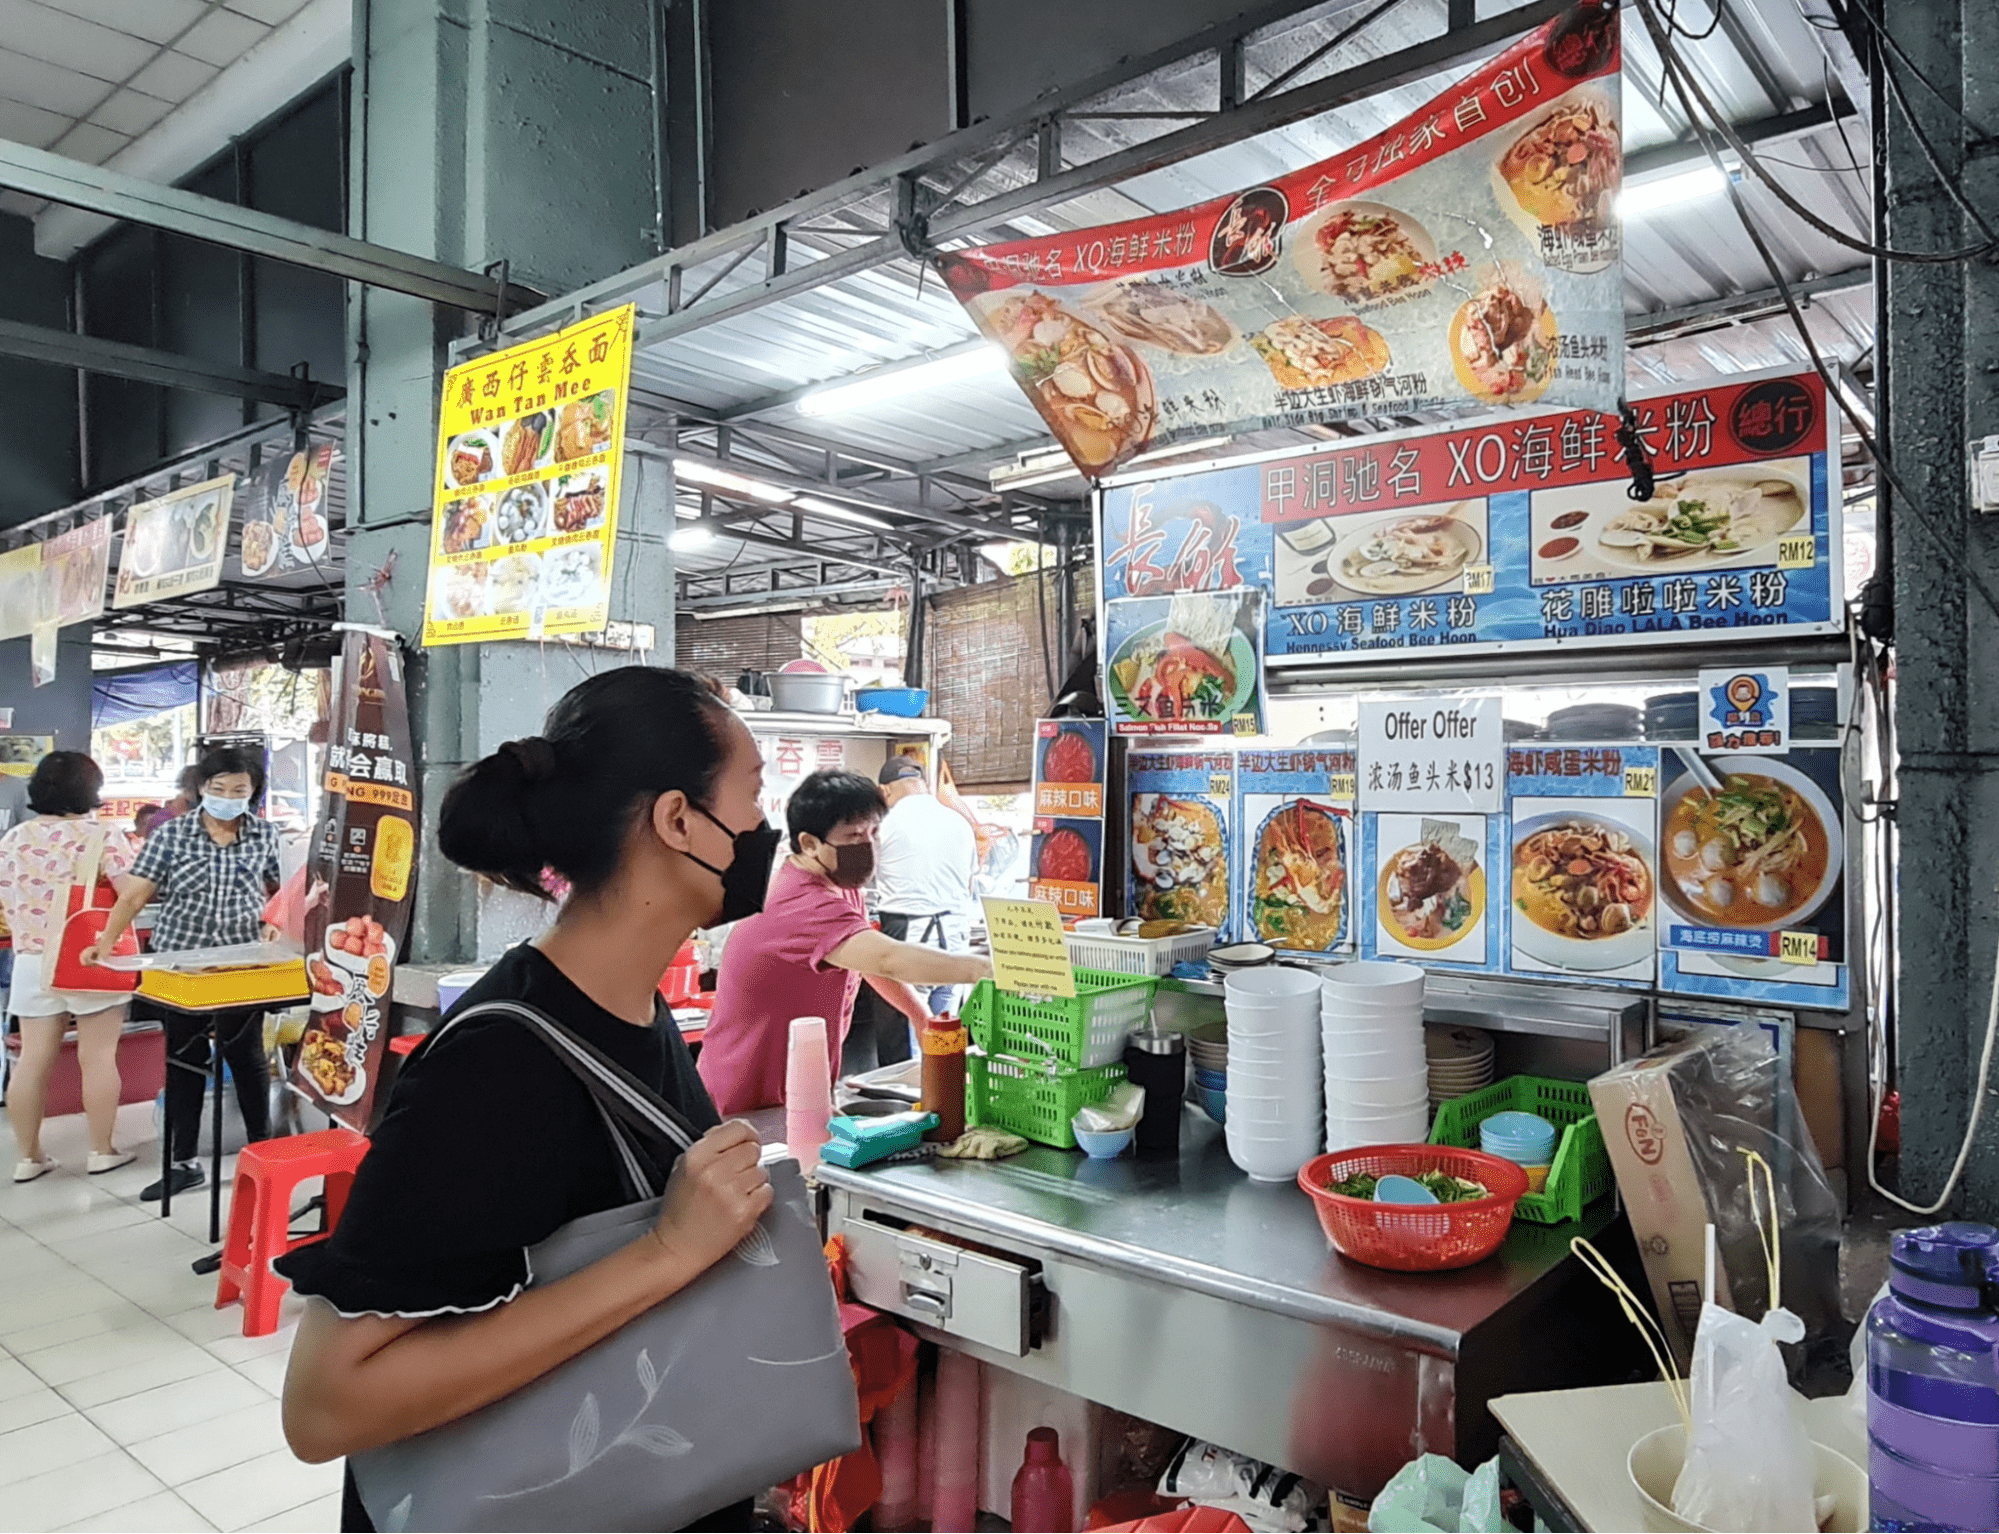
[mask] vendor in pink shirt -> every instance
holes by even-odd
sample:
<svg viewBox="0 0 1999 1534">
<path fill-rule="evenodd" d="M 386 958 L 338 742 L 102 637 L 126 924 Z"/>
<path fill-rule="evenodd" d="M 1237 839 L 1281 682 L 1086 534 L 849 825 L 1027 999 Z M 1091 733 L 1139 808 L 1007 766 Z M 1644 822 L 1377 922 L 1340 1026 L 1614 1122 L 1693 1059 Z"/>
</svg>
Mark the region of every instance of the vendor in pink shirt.
<svg viewBox="0 0 1999 1534">
<path fill-rule="evenodd" d="M 875 833 L 887 806 L 877 785 L 861 774 L 822 770 L 805 779 L 787 801 L 787 821 L 792 851 L 771 878 L 763 911 L 739 923 L 728 935 L 718 974 L 717 995 L 698 1063 L 698 1071 L 724 1117 L 783 1103 L 789 1024 L 794 1017 L 817 1016 L 828 1020 L 830 1059 L 837 1065 L 861 979 L 919 1027 L 930 1015 L 922 996 L 933 986 L 973 983 L 990 975 L 989 960 L 889 939 L 870 925 L 860 891 L 876 870 Z"/>
</svg>

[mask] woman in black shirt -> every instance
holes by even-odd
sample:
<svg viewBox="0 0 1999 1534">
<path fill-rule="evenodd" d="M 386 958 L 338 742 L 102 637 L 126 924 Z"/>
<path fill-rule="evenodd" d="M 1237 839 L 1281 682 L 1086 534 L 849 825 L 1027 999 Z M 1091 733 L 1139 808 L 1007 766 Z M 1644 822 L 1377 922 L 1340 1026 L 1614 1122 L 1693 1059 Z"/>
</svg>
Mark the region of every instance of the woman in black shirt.
<svg viewBox="0 0 1999 1534">
<path fill-rule="evenodd" d="M 316 1463 L 427 1431 L 520 1389 L 690 1283 L 745 1236 L 773 1198 L 754 1133 L 743 1123 L 722 1124 L 669 1017 L 662 1020 L 656 987 L 691 930 L 757 910 L 776 846 L 757 805 L 762 761 L 748 730 L 696 678 L 679 671 L 631 666 L 591 677 L 552 709 L 543 736 L 510 743 L 467 770 L 444 799 L 438 843 L 451 861 L 521 891 L 540 895 L 545 867 L 566 876 L 574 889 L 543 936 L 510 951 L 459 1004 L 511 998 L 536 1007 L 583 1036 L 707 1131 L 686 1155 L 657 1152 L 667 1191 L 658 1223 L 645 1237 L 568 1279 L 529 1289 L 526 1251 L 569 1221 L 628 1202 L 609 1135 L 588 1092 L 547 1046 L 515 1020 L 472 1018 L 415 1052 L 402 1072 L 333 1238 L 280 1259 L 279 1269 L 312 1300 L 294 1345 L 283 1403 L 287 1437 L 299 1457 Z M 342 1527 L 370 1528 L 349 1478 Z M 742 1527 L 738 1509 L 721 1509 L 722 1527 Z"/>
</svg>

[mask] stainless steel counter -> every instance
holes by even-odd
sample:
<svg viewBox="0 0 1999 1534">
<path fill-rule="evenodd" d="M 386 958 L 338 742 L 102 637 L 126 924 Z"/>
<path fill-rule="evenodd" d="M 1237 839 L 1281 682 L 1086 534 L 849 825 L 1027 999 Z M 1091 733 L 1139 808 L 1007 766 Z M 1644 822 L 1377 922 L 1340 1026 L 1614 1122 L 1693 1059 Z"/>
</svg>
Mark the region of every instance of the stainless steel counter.
<svg viewBox="0 0 1999 1534">
<path fill-rule="evenodd" d="M 1104 1404 L 1218 1441 L 1366 1498 L 1417 1451 L 1469 1457 L 1491 1453 L 1498 1432 L 1483 1403 L 1497 1393 L 1623 1379 L 1637 1343 L 1605 1294 L 1567 1253 L 1571 1235 L 1601 1236 L 1613 1219 L 1607 1201 L 1577 1226 L 1550 1228 L 1517 1223 L 1495 1258 L 1455 1274 L 1394 1274 L 1349 1263 L 1329 1250 L 1308 1198 L 1293 1184 L 1253 1184 L 1231 1165 L 1220 1130 L 1190 1108 L 1178 1162 L 1096 1161 L 1038 1146 L 1003 1163 L 935 1162 L 853 1170 L 821 1165 L 828 1233 L 848 1236 L 857 1297 L 905 1316 L 932 1339 Z M 976 1246 L 962 1253 L 923 1232 Z"/>
</svg>

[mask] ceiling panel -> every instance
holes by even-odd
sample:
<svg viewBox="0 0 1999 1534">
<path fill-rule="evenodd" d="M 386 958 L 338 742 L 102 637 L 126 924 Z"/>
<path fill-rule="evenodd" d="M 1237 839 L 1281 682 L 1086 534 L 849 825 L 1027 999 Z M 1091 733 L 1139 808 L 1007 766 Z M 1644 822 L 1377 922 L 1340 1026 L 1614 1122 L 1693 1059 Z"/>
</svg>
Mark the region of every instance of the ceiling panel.
<svg viewBox="0 0 1999 1534">
<path fill-rule="evenodd" d="M 264 24 L 224 7 L 212 10 L 179 38 L 175 44 L 176 49 L 219 68 L 234 61 L 268 34 L 269 29 Z"/>
<path fill-rule="evenodd" d="M 165 44 L 200 17 L 207 7 L 207 0 L 38 0 L 44 6 L 103 24 L 159 44 Z"/>
<path fill-rule="evenodd" d="M 135 136 L 148 130 L 172 109 L 171 103 L 135 90 L 124 89 L 109 98 L 92 113 L 92 121 L 117 132 Z"/>
<path fill-rule="evenodd" d="M 161 98 L 179 102 L 190 96 L 218 72 L 216 66 L 169 49 L 162 52 L 126 82 L 130 86 Z"/>
<path fill-rule="evenodd" d="M 0 0 L 0 35 L 9 50 L 90 75 L 108 82 L 118 82 L 146 63 L 155 47 L 142 38 L 92 22 L 29 0 Z"/>
</svg>

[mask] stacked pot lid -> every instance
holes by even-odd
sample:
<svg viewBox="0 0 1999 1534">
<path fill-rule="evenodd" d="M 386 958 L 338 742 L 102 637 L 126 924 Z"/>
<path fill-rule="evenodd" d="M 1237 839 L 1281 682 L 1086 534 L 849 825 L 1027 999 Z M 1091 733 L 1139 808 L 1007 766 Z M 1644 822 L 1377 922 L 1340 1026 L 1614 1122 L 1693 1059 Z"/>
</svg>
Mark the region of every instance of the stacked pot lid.
<svg viewBox="0 0 1999 1534">
<path fill-rule="evenodd" d="M 1494 1078 L 1495 1045 L 1491 1034 L 1477 1028 L 1432 1026 L 1425 1029 L 1429 1100 L 1432 1108 L 1475 1092 L 1491 1084 Z"/>
<path fill-rule="evenodd" d="M 1368 961 L 1335 966 L 1321 980 L 1321 1035 L 1324 1061 L 1325 1149 L 1333 1152 L 1361 1145 L 1422 1142 L 1428 1134 L 1430 1107 L 1423 1021 L 1426 976 L 1419 966 L 1402 962 Z"/>
</svg>

